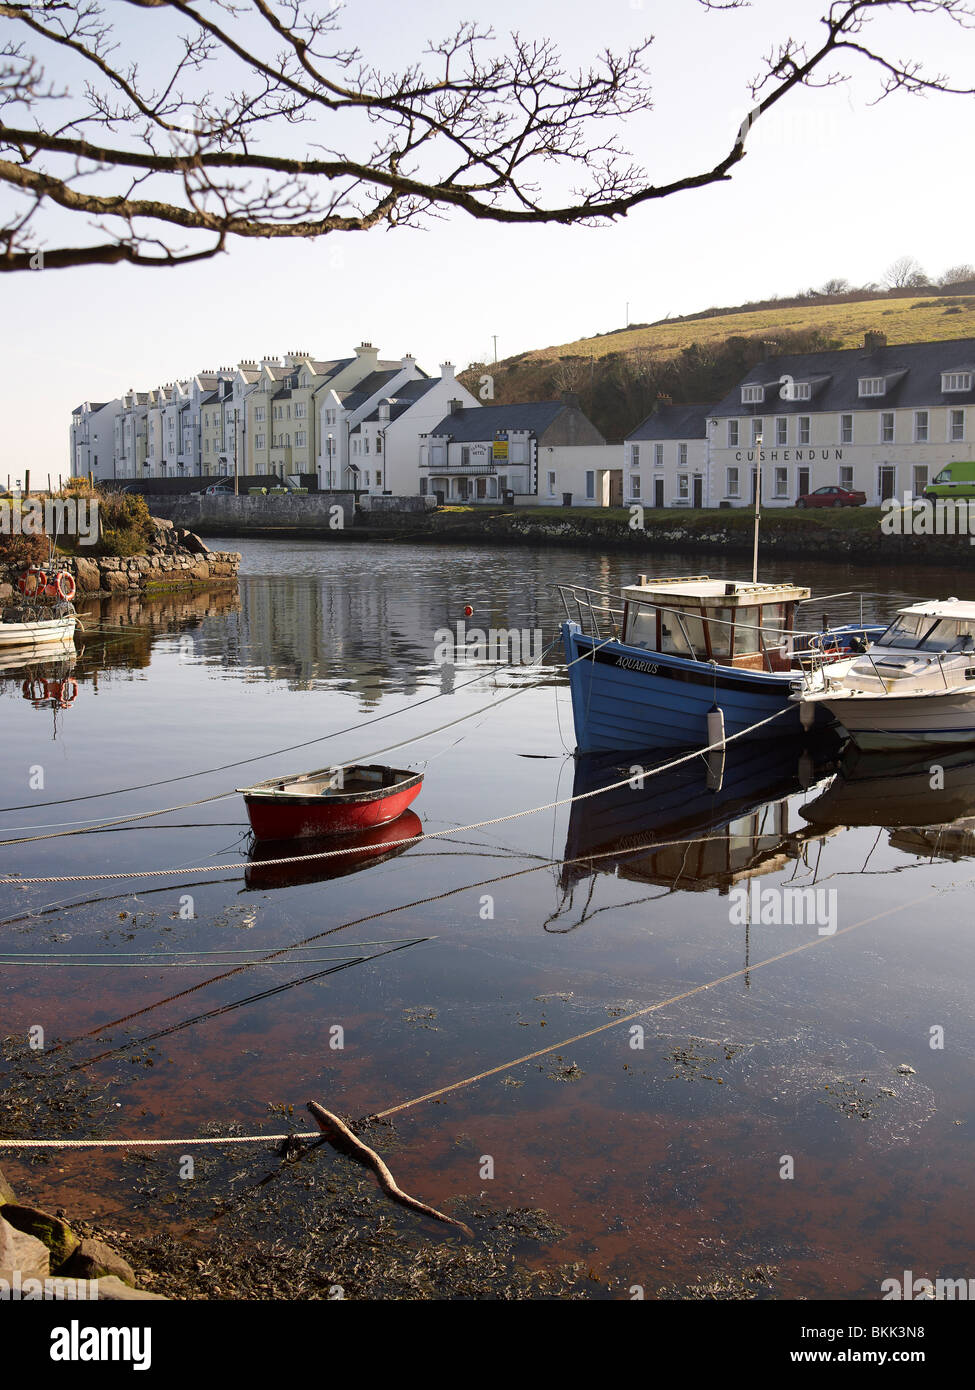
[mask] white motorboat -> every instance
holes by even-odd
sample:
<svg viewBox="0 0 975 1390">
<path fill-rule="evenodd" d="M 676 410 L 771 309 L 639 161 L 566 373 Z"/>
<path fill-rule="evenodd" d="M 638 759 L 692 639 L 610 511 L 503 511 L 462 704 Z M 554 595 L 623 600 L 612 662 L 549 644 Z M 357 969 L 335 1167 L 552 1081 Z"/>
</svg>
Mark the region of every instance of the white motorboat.
<svg viewBox="0 0 975 1390">
<path fill-rule="evenodd" d="M 951 598 L 941 601 L 920 602 L 901 609 L 886 631 L 853 659 L 818 662 L 797 686 L 793 698 L 804 708 L 807 718 L 823 706 L 857 745 L 866 750 L 889 750 L 917 744 L 934 746 L 975 742 L 975 603 Z"/>
</svg>

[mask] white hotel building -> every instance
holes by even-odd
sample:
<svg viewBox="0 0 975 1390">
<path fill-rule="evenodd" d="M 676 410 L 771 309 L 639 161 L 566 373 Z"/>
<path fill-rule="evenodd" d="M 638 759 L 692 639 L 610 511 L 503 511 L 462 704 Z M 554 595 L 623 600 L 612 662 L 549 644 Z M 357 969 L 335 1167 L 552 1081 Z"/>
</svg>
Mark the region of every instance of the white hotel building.
<svg viewBox="0 0 975 1390">
<path fill-rule="evenodd" d="M 883 334 L 869 333 L 862 348 L 773 357 L 757 365 L 719 404 L 708 407 L 665 407 L 648 418 L 626 441 L 625 499 L 649 506 L 748 506 L 753 503 L 759 459 L 762 473 L 762 505 L 769 508 L 794 506 L 798 496 L 830 483 L 865 492 L 869 506 L 911 490 L 915 495 L 949 462 L 975 459 L 975 338 L 888 346 Z"/>
</svg>

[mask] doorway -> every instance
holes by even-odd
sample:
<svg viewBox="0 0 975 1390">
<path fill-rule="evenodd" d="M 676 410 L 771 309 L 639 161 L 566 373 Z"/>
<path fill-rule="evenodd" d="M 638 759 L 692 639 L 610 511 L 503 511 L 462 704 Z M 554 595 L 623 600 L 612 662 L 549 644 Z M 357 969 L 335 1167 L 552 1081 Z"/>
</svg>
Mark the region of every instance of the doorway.
<svg viewBox="0 0 975 1390">
<path fill-rule="evenodd" d="M 703 508 L 703 475 L 693 475 L 693 500 L 692 504 L 694 508 Z"/>
</svg>

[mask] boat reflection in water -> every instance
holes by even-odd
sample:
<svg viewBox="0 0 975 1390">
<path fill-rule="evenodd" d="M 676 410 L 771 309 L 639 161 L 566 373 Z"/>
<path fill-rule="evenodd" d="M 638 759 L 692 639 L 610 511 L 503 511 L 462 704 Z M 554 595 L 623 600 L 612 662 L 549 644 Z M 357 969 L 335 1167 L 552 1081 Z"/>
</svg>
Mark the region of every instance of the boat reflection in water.
<svg viewBox="0 0 975 1390">
<path fill-rule="evenodd" d="M 945 749 L 922 758 L 910 753 L 867 753 L 849 744 L 842 755 L 837 774 L 822 793 L 802 808 L 802 816 L 815 828 L 874 826 L 887 828 L 889 845 L 909 855 L 957 859 L 975 856 L 975 750 L 970 748 L 952 753 Z"/>
<path fill-rule="evenodd" d="M 304 838 L 297 841 L 257 842 L 253 845 L 245 872 L 245 890 L 260 891 L 322 882 L 360 872 L 403 853 L 411 841 L 423 833 L 420 818 L 412 810 L 406 810 L 396 820 L 364 831 L 318 839 Z M 298 855 L 303 856 L 330 853 L 333 857 L 281 864 L 274 861 Z"/>
<path fill-rule="evenodd" d="M 735 744 L 720 754 L 703 755 L 666 773 L 640 778 L 640 767 L 647 773 L 670 759 L 643 760 L 599 755 L 577 758 L 573 793 L 575 797 L 612 785 L 631 774 L 632 782 L 572 805 L 560 882 L 564 900 L 557 917 L 570 905 L 567 899 L 578 882 L 603 873 L 679 891 L 727 891 L 741 879 L 773 872 L 801 855 L 804 843 L 814 834 L 800 823 L 790 800 L 833 770 L 840 744 L 828 735 L 812 741 L 774 740 L 764 746 Z"/>
</svg>

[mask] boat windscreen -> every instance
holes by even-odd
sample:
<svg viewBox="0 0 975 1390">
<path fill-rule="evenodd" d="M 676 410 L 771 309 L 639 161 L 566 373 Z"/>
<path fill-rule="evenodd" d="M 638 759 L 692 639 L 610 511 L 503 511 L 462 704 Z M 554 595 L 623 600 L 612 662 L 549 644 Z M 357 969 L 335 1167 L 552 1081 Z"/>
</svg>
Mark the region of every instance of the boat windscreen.
<svg viewBox="0 0 975 1390">
<path fill-rule="evenodd" d="M 975 634 L 972 622 L 966 620 L 945 618 L 933 619 L 930 615 L 914 614 L 901 614 L 877 640 L 875 645 L 910 649 L 929 652 L 966 652 L 975 649 Z"/>
</svg>

